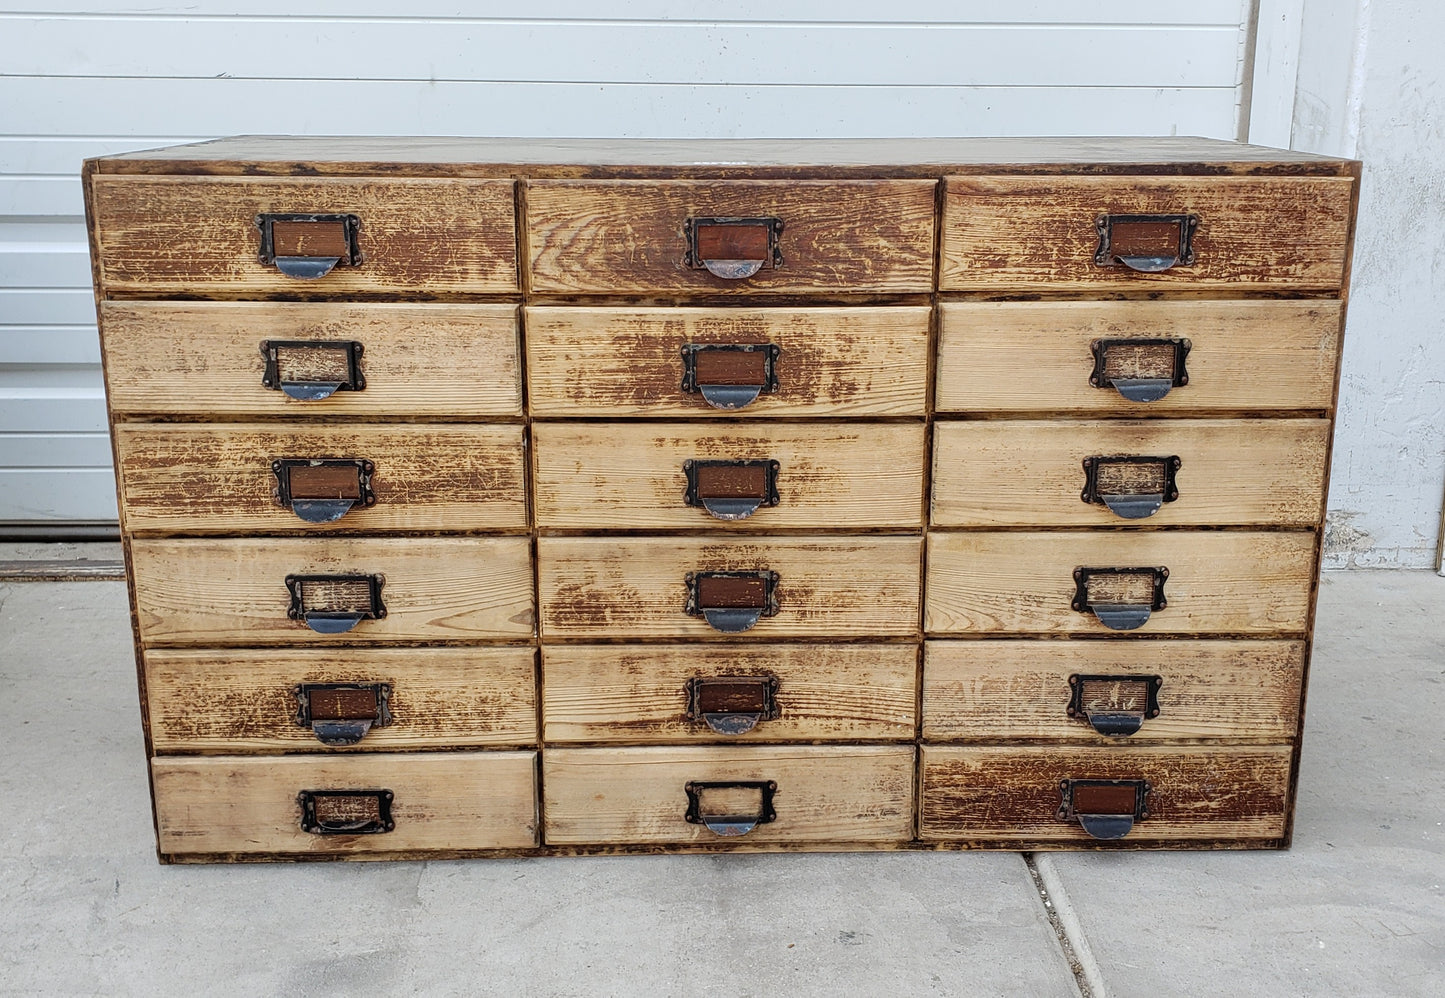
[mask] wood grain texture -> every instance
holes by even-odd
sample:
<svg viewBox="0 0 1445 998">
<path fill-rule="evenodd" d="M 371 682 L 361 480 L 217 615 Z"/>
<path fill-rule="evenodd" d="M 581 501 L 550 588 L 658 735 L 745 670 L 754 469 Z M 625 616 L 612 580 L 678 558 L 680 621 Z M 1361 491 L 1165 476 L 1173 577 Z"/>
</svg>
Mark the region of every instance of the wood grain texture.
<svg viewBox="0 0 1445 998">
<path fill-rule="evenodd" d="M 340 856 L 411 849 L 524 848 L 537 844 L 535 752 L 487 752 L 355 755 L 347 758 L 289 757 L 161 757 L 151 761 L 161 853 L 278 853 Z M 377 834 L 317 835 L 301 831 L 300 790 L 385 789 L 393 792 L 394 831 Z"/>
<path fill-rule="evenodd" d="M 529 182 L 526 197 L 532 292 L 593 294 L 665 292 L 745 295 L 772 292 L 902 293 L 931 291 L 935 183 L 914 180 L 749 182 L 705 181 L 541 181 Z M 689 217 L 778 217 L 786 224 L 778 243 L 785 261 L 779 269 L 767 268 L 744 280 L 727 280 L 685 266 L 684 224 Z"/>
<path fill-rule="evenodd" d="M 1338 301 L 1178 301 L 946 302 L 941 305 L 935 405 L 939 412 L 1059 412 L 1158 417 L 1224 410 L 1330 410 L 1343 305 Z M 1094 366 L 1092 340 L 1177 337 L 1192 342 L 1185 363 L 1190 380 L 1153 403 L 1130 402 L 1111 387 L 1095 388 L 1088 381 Z"/>
<path fill-rule="evenodd" d="M 515 292 L 517 288 L 513 188 L 511 180 L 441 180 L 437 179 L 193 177 L 96 176 L 92 180 L 92 200 L 102 288 L 108 294 L 161 293 L 231 297 L 282 295 L 321 298 L 370 293 L 447 294 Z M 357 267 L 339 266 L 321 279 L 297 280 L 258 260 L 260 235 L 254 221 L 259 213 L 352 213 L 362 219 L 358 239 L 364 262 Z"/>
<path fill-rule="evenodd" d="M 690 645 L 545 646 L 543 653 L 543 732 L 547 742 L 628 742 L 638 744 L 730 743 L 823 740 L 913 740 L 916 722 L 917 649 L 911 645 L 771 645 L 730 648 Z M 776 676 L 779 717 L 760 721 L 750 732 L 731 736 L 719 735 L 702 722 L 687 719 L 687 682 L 696 677 L 748 677 Z"/>
<path fill-rule="evenodd" d="M 735 641 L 740 636 L 723 634 L 685 612 L 688 590 L 684 577 L 693 572 L 772 570 L 780 575 L 776 590 L 779 612 L 761 619 L 746 638 L 903 636 L 917 633 L 920 590 L 920 539 L 907 537 L 719 539 L 693 538 L 541 538 L 537 546 L 539 595 L 543 637 L 608 638 L 712 638 Z"/>
<path fill-rule="evenodd" d="M 979 641 L 927 641 L 923 679 L 923 737 L 929 741 L 1041 739 L 1059 743 L 1118 745 L 1189 739 L 1224 739 L 1284 743 L 1296 737 L 1305 653 L 1303 642 L 1251 640 L 1103 641 Z M 1159 716 L 1146 719 L 1138 732 L 1123 738 L 1099 735 L 1084 718 L 1070 719 L 1065 712 L 1070 700 L 1069 675 L 1160 676 Z"/>
<path fill-rule="evenodd" d="M 925 414 L 930 309 L 912 306 L 840 308 L 580 308 L 531 306 L 526 309 L 529 404 L 534 417 L 639 415 L 691 417 L 843 415 L 900 416 Z M 682 393 L 682 351 L 686 344 L 774 344 L 781 349 L 775 365 L 779 390 L 765 394 L 736 414 L 710 407 L 699 393 Z"/>
<path fill-rule="evenodd" d="M 1227 177 L 1031 178 L 1001 177 L 950 177 L 945 185 L 940 289 L 947 291 L 1089 291 L 1276 289 L 1332 291 L 1342 286 L 1349 229 L 1352 180 L 1345 178 L 1239 178 Z M 1122 266 L 1097 266 L 1093 259 L 1099 243 L 1094 221 L 1102 214 L 1195 213 L 1201 218 L 1193 240 L 1197 262 L 1155 274 L 1138 273 Z"/>
<path fill-rule="evenodd" d="M 1171 525 L 1247 525 L 1314 526 L 1322 515 L 1330 422 L 1324 419 L 1238 419 L 1234 420 L 979 421 L 935 423 L 931 523 L 936 526 L 1124 526 L 1144 528 Z M 1176 477 L 1179 496 L 1145 519 L 1120 519 L 1105 505 L 1080 500 L 1086 481 L 1083 459 L 1092 456 L 1181 458 Z"/>
<path fill-rule="evenodd" d="M 925 429 L 923 424 L 818 423 L 784 424 L 751 422 L 724 424 L 534 424 L 536 523 L 542 528 L 689 528 L 749 532 L 783 528 L 849 528 L 919 527 L 922 522 Z M 778 506 L 763 506 L 746 519 L 726 522 L 683 502 L 688 483 L 684 463 L 690 460 L 778 460 Z"/>
<path fill-rule="evenodd" d="M 1066 845 L 1095 843 L 1077 822 L 1058 818 L 1061 779 L 1146 779 L 1152 784 L 1147 816 L 1117 843 L 1127 848 L 1145 843 L 1187 840 L 1282 839 L 1289 787 L 1290 746 L 1252 747 L 1022 747 L 958 747 L 926 746 L 921 750 L 922 794 L 920 813 L 921 837 L 925 840 L 965 840 L 1027 839 Z"/>
<path fill-rule="evenodd" d="M 548 749 L 543 758 L 545 837 L 548 844 L 626 843 L 778 843 L 872 841 L 906 841 L 913 836 L 913 748 L 909 746 L 735 747 Z M 686 823 L 688 781 L 735 781 L 775 780 L 777 821 L 759 825 L 741 838 L 721 840 L 703 825 Z"/>
<path fill-rule="evenodd" d="M 1093 614 L 1071 610 L 1075 567 L 1167 567 L 1170 573 L 1163 591 L 1169 604 L 1130 634 L 1302 634 L 1306 630 L 1314 570 L 1315 535 L 1310 532 L 1027 532 L 932 534 L 929 538 L 925 628 L 931 635 L 1010 633 L 1124 635 L 1103 626 Z"/>
<path fill-rule="evenodd" d="M 148 645 L 278 645 L 472 641 L 526 639 L 535 631 L 529 548 L 526 538 L 337 538 L 176 540 L 135 538 L 131 545 L 133 583 L 141 640 Z M 382 574 L 386 580 L 381 595 L 388 612 L 386 618 L 360 621 L 351 632 L 325 636 L 286 616 L 290 598 L 284 580 L 291 574 Z"/>
<path fill-rule="evenodd" d="M 345 753 L 529 744 L 536 740 L 536 677 L 533 650 L 517 648 L 379 648 L 342 654 L 325 648 L 268 650 L 152 649 L 145 653 L 146 689 L 151 737 L 156 753 Z M 385 683 L 391 686 L 389 726 L 374 726 L 354 746 L 324 746 L 310 730 L 295 723 L 297 702 L 292 690 L 298 683 Z"/>
<path fill-rule="evenodd" d="M 109 404 L 116 415 L 159 414 L 209 418 L 379 416 L 444 417 L 521 416 L 522 400 L 516 305 L 208 302 L 105 302 L 99 305 Z M 363 344 L 360 366 L 367 383 L 362 391 L 338 391 L 327 399 L 300 401 L 261 385 L 265 364 L 259 345 L 264 341 L 355 341 Z"/>
</svg>

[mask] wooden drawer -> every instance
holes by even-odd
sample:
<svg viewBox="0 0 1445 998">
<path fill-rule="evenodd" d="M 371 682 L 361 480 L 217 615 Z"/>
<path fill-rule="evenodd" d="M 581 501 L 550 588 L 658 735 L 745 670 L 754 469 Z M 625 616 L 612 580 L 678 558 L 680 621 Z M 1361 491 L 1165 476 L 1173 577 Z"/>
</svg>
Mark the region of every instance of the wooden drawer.
<svg viewBox="0 0 1445 998">
<path fill-rule="evenodd" d="M 150 649 L 145 654 L 145 681 L 151 737 L 156 753 L 253 753 L 395 750 L 531 744 L 536 740 L 535 654 L 530 648 L 429 648 L 403 649 L 374 648 L 339 655 L 331 649 L 216 650 Z"/>
<path fill-rule="evenodd" d="M 1256 301 L 947 302 L 940 306 L 940 333 L 935 404 L 938 411 L 1056 412 L 1160 416 L 1216 411 L 1330 410 L 1332 405 L 1343 303 L 1334 300 Z M 1181 373 L 1188 379 L 1153 401 L 1130 401 L 1115 388 L 1113 382 L 1163 376 L 1175 381 Z M 1176 372 L 1169 341 L 1188 341 L 1182 372 Z M 1090 381 L 1102 359 L 1097 386 Z M 1136 351 L 1128 341 L 1142 341 Z"/>
<path fill-rule="evenodd" d="M 1008 841 L 1076 846 L 1100 842 L 1076 819 L 1060 818 L 1063 781 L 1148 781 L 1147 816 L 1137 821 L 1117 843 L 1127 846 L 1149 843 L 1190 842 L 1194 844 L 1255 842 L 1259 845 L 1279 845 L 1285 833 L 1291 749 L 1284 745 L 1253 747 L 955 747 L 927 746 L 922 749 L 921 839 L 930 840 Z M 1076 800 L 1086 806 L 1101 806 L 1086 800 L 1078 788 Z"/>
<path fill-rule="evenodd" d="M 91 179 L 92 231 L 95 235 L 99 284 L 107 294 L 152 293 L 236 297 L 282 295 L 328 297 L 372 293 L 452 294 L 516 292 L 514 185 L 511 180 L 98 175 Z M 340 264 L 320 278 L 302 279 L 283 273 L 274 263 L 261 263 L 262 232 L 257 219 L 264 214 L 354 216 L 360 222 L 354 238 L 361 260 L 355 265 Z M 330 259 L 344 247 L 330 221 L 325 232 L 295 238 L 295 233 L 278 233 L 273 245 L 278 254 Z"/>
<path fill-rule="evenodd" d="M 168 531 L 192 533 L 261 531 L 310 533 L 398 530 L 436 530 L 527 529 L 523 428 L 515 425 L 415 425 L 391 424 L 338 426 L 297 424 L 116 424 L 114 431 L 127 529 L 133 532 Z M 331 458 L 331 464 L 308 463 Z M 284 479 L 286 503 L 280 491 Z"/>
<path fill-rule="evenodd" d="M 648 422 L 627 424 L 534 424 L 536 517 L 539 528 L 665 528 L 730 529 L 919 527 L 922 523 L 925 429 L 922 423 L 791 423 L 701 424 Z"/>
<path fill-rule="evenodd" d="M 923 737 L 928 740 L 990 740 L 1021 739 L 1079 743 L 1112 744 L 1191 739 L 1225 739 L 1279 743 L 1295 738 L 1305 655 L 1304 642 L 1251 640 L 1116 641 L 927 641 L 923 681 Z M 1160 681 L 1150 693 L 1150 679 Z"/>
<path fill-rule="evenodd" d="M 371 538 L 170 540 L 137 538 L 129 545 L 140 636 L 146 644 L 258 645 L 351 644 L 528 639 L 535 631 L 528 539 L 520 538 Z M 365 588 L 379 577 L 383 617 L 359 619 L 350 630 L 321 634 L 304 620 L 287 617 L 295 601 L 293 586 L 301 589 L 300 613 L 360 613 L 372 605 Z M 347 577 L 346 581 L 301 581 L 307 576 Z"/>
<path fill-rule="evenodd" d="M 842 637 L 916 635 L 920 594 L 920 540 L 912 537 L 802 538 L 745 540 L 626 537 L 594 538 L 541 537 L 537 545 L 539 595 L 544 636 L 586 638 L 738 638 L 709 624 L 701 612 L 710 603 L 726 609 L 745 608 L 755 591 L 763 592 L 767 580 L 754 577 L 774 573 L 776 614 L 763 613 L 747 631 L 749 637 L 775 639 L 799 636 Z M 695 577 L 696 584 L 706 586 L 698 616 L 688 614 L 691 589 L 687 578 L 710 573 L 748 573 L 735 599 L 732 581 L 715 586 Z"/>
<path fill-rule="evenodd" d="M 981 176 L 946 179 L 942 227 L 940 289 L 946 291 L 1155 291 L 1171 287 L 1199 290 L 1249 289 L 1336 290 L 1343 281 L 1350 230 L 1352 178 L 1338 177 Z M 1192 237 L 1194 260 L 1157 273 L 1140 272 L 1118 262 L 1118 257 L 1154 252 L 1152 239 L 1127 247 L 1124 231 L 1116 232 L 1106 266 L 1095 262 L 1102 243 L 1098 223 L 1102 216 L 1194 215 L 1199 221 Z"/>
<path fill-rule="evenodd" d="M 529 397 L 534 416 L 605 416 L 642 415 L 678 417 L 812 415 L 922 416 L 925 412 L 930 308 L 897 306 L 882 308 L 618 308 L 530 307 L 526 309 Z M 777 347 L 771 370 L 777 389 L 765 385 L 751 402 L 736 410 L 715 407 L 697 386 L 684 392 L 686 348 L 692 347 L 694 375 L 711 376 L 705 367 L 746 352 L 705 349 L 736 346 Z M 748 358 L 760 372 L 767 361 L 756 351 Z M 746 374 L 724 374 L 730 382 L 747 380 Z"/>
<path fill-rule="evenodd" d="M 615 294 L 661 292 L 713 295 L 827 291 L 857 293 L 929 292 L 932 288 L 935 182 L 928 180 L 797 181 L 541 181 L 528 182 L 526 196 L 531 290 L 540 293 Z M 759 223 L 720 233 L 715 226 L 696 226 L 697 266 L 689 265 L 691 220 L 752 219 Z M 716 276 L 704 264 L 745 259 L 761 261 L 761 269 L 737 280 Z M 770 237 L 765 222 L 781 221 L 782 229 Z"/>
<path fill-rule="evenodd" d="M 194 302 L 105 302 L 99 305 L 108 397 L 113 413 L 222 417 L 398 416 L 419 417 L 521 416 L 522 406 L 516 306 L 499 305 Z M 308 385 L 346 384 L 325 398 L 294 398 L 286 393 L 306 394 Z M 271 344 L 276 358 L 270 363 L 262 344 Z M 354 342 L 358 349 L 354 364 L 346 346 Z M 262 384 L 274 366 L 274 388 Z"/>
<path fill-rule="evenodd" d="M 1325 419 L 1240 419 L 1236 420 L 1070 421 L 1001 420 L 935 423 L 931 524 L 938 526 L 1088 526 L 1247 525 L 1310 526 L 1320 520 L 1331 425 Z"/>
<path fill-rule="evenodd" d="M 276 758 L 212 757 L 162 757 L 151 762 L 161 854 L 242 854 L 353 855 L 424 850 L 450 851 L 529 848 L 537 844 L 535 752 L 488 752 L 355 755 L 348 758 L 295 756 Z M 319 793 L 313 808 L 318 822 L 375 821 L 379 810 L 375 794 L 351 798 L 334 796 L 335 791 L 388 792 L 392 829 L 364 834 L 319 834 L 303 830 L 303 791 Z"/>
<path fill-rule="evenodd" d="M 784 741 L 913 740 L 916 724 L 917 649 L 913 644 L 872 645 L 782 644 L 726 648 L 692 645 L 548 646 L 543 653 L 543 730 L 547 742 L 629 742 L 642 744 L 723 741 Z"/>
<path fill-rule="evenodd" d="M 1168 604 L 1128 633 L 1302 634 L 1306 629 L 1315 569 L 1315 535 L 1311 532 L 1065 532 L 940 533 L 929 536 L 925 629 L 931 634 L 1034 633 L 1116 635 L 1127 632 L 1105 626 L 1094 611 L 1072 609 L 1077 594 L 1076 569 L 1169 569 L 1162 593 Z M 1110 607 L 1147 600 L 1152 581 L 1141 575 L 1124 581 L 1106 574 L 1093 591 L 1093 601 Z"/>
<path fill-rule="evenodd" d="M 546 842 L 553 845 L 616 844 L 682 844 L 746 846 L 756 843 L 902 842 L 911 838 L 913 822 L 913 747 L 905 746 L 768 747 L 549 749 L 543 756 Z M 768 790 L 758 784 L 771 784 L 772 820 L 762 820 L 746 831 L 738 831 L 761 814 Z M 695 808 L 697 821 L 686 820 Z"/>
</svg>

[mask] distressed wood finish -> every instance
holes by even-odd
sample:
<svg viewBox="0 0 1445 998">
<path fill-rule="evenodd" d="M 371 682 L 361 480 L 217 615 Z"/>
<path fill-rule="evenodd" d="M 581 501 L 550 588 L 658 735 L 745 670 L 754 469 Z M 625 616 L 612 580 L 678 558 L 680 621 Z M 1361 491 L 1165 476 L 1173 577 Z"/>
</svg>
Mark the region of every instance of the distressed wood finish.
<svg viewBox="0 0 1445 998">
<path fill-rule="evenodd" d="M 106 362 L 107 393 L 112 411 L 123 416 L 154 414 L 192 418 L 326 418 L 358 416 L 471 418 L 521 416 L 523 410 L 516 305 L 205 302 L 104 302 L 98 307 Z M 361 391 L 339 391 L 325 399 L 301 401 L 262 386 L 265 364 L 260 346 L 263 341 L 354 341 L 363 345 L 360 366 L 367 383 Z"/>
<path fill-rule="evenodd" d="M 925 415 L 930 308 L 909 306 L 840 308 L 580 308 L 531 306 L 526 309 L 529 400 L 532 414 L 541 417 L 578 416 L 756 417 L 761 416 L 919 416 Z M 682 393 L 682 348 L 688 344 L 774 344 L 781 350 L 774 366 L 779 386 L 736 413 L 711 408 L 699 393 Z"/>
<path fill-rule="evenodd" d="M 912 740 L 915 732 L 917 651 L 912 645 L 771 645 L 730 648 L 690 645 L 547 646 L 543 652 L 543 735 L 548 743 L 599 742 L 643 744 L 879 740 Z M 701 720 L 689 720 L 687 683 L 696 677 L 776 677 L 778 718 L 760 720 L 752 730 L 738 735 L 720 735 Z"/>
<path fill-rule="evenodd" d="M 921 751 L 922 787 L 920 830 L 922 840 L 1021 840 L 1071 845 L 1099 844 L 1076 822 L 1058 818 L 1061 779 L 1145 779 L 1153 786 L 1148 798 L 1148 817 L 1136 823 L 1126 837 L 1110 844 L 1127 847 L 1151 843 L 1206 843 L 1223 840 L 1267 840 L 1279 845 L 1285 834 L 1285 814 L 1289 797 L 1290 746 L 1248 747 L 957 747 L 925 746 Z"/>
<path fill-rule="evenodd" d="M 922 705 L 925 740 L 1035 740 L 1059 743 L 1114 745 L 1201 739 L 1284 743 L 1296 737 L 1305 654 L 1304 642 L 1251 640 L 1095 641 L 928 641 L 925 646 Z M 1099 735 L 1084 718 L 1069 718 L 1070 675 L 1160 676 L 1159 716 L 1145 719 L 1139 731 L 1124 738 Z"/>
<path fill-rule="evenodd" d="M 786 292 L 878 293 L 929 292 L 932 288 L 935 182 L 907 180 L 821 181 L 801 179 L 785 182 L 673 181 L 538 181 L 527 183 L 526 206 L 532 292 L 559 294 L 620 294 L 661 292 L 739 295 Z M 777 217 L 785 223 L 779 242 L 784 263 L 742 280 L 728 280 L 685 266 L 684 222 L 693 217 Z"/>
<path fill-rule="evenodd" d="M 910 746 L 736 747 L 549 749 L 543 757 L 543 787 L 546 842 L 555 845 L 602 843 L 635 844 L 715 844 L 752 843 L 905 842 L 912 837 L 914 749 Z M 687 781 L 766 781 L 776 781 L 776 822 L 760 824 L 740 838 L 721 838 L 702 825 L 685 822 Z"/>
<path fill-rule="evenodd" d="M 948 177 L 945 187 L 939 288 L 945 291 L 1037 292 L 1042 291 L 1117 292 L 1171 289 L 1209 291 L 1241 290 L 1336 291 L 1343 282 L 1350 229 L 1352 182 L 1349 178 L 1028 177 Z M 1139 273 L 1122 266 L 1098 266 L 1093 260 L 1100 243 L 1094 221 L 1103 214 L 1195 213 L 1201 218 L 1193 240 L 1197 262 L 1155 274 Z"/>
<path fill-rule="evenodd" d="M 320 539 L 134 539 L 130 545 L 134 592 L 141 641 L 149 645 L 278 645 L 523 640 L 534 634 L 534 615 L 527 538 L 334 538 Z M 334 635 L 317 634 L 302 621 L 287 619 L 290 598 L 284 579 L 290 574 L 380 574 L 386 578 L 381 595 L 388 614 L 382 619 L 360 621 L 352 631 Z"/>
<path fill-rule="evenodd" d="M 535 652 L 530 649 L 470 647 L 460 648 L 369 649 L 342 654 L 330 649 L 215 650 L 151 649 L 145 653 L 146 692 L 152 742 L 157 753 L 345 753 L 533 744 L 537 738 Z M 298 701 L 292 690 L 299 683 L 389 683 L 391 724 L 372 727 L 355 746 L 324 746 L 310 729 L 295 723 Z"/>
</svg>

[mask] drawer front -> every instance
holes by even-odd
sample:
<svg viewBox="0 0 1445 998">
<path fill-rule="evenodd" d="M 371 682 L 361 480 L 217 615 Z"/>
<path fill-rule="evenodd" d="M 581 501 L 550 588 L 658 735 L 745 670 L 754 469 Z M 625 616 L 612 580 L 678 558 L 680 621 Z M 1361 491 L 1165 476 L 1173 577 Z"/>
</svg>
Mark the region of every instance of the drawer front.
<svg viewBox="0 0 1445 998">
<path fill-rule="evenodd" d="M 913 750 L 911 746 L 768 747 L 549 749 L 543 759 L 546 842 L 553 845 L 616 844 L 686 844 L 732 846 L 838 842 L 904 842 L 913 836 Z"/>
<path fill-rule="evenodd" d="M 309 533 L 402 530 L 527 529 L 523 428 L 515 425 L 430 426 L 382 425 L 342 427 L 302 424 L 117 424 L 114 430 L 127 528 L 132 531 L 232 532 L 253 531 Z"/>
<path fill-rule="evenodd" d="M 1029 532 L 934 534 L 929 537 L 925 629 L 931 634 L 1035 633 L 1115 635 L 1139 633 L 1304 634 L 1314 574 L 1315 534 L 1308 532 L 1064 532 Z M 1103 570 L 1168 568 L 1162 592 L 1168 605 L 1150 612 L 1142 624 L 1122 629 L 1106 626 L 1094 606 L 1126 606 L 1149 600 L 1147 577 L 1102 576 Z M 1072 608 L 1079 591 L 1075 569 L 1102 570 L 1085 609 Z"/>
<path fill-rule="evenodd" d="M 194 177 L 97 175 L 91 180 L 93 226 L 97 241 L 99 282 L 105 293 L 176 293 L 230 297 L 282 294 L 324 297 L 372 293 L 501 293 L 517 291 L 513 186 L 510 180 L 438 179 Z M 276 231 L 271 245 L 282 264 L 261 262 L 263 232 L 257 220 L 264 215 L 322 215 L 357 218 L 354 243 L 360 259 L 350 266 L 347 257 L 322 276 L 307 280 L 282 272 L 286 260 L 330 260 L 346 246 L 333 221 L 313 236 Z"/>
<path fill-rule="evenodd" d="M 1135 821 L 1119 841 L 1124 846 L 1189 840 L 1198 843 L 1255 840 L 1261 845 L 1278 843 L 1285 833 L 1291 751 L 1289 746 L 1235 747 L 983 748 L 928 746 L 922 749 L 921 837 L 926 841 L 965 839 L 972 841 L 1008 840 L 1078 846 L 1099 842 L 1076 817 L 1060 818 L 1063 781 L 1148 781 L 1147 816 Z M 1087 807 L 1115 807 L 1112 801 L 1089 800 L 1076 788 L 1077 800 Z"/>
<path fill-rule="evenodd" d="M 936 401 L 937 411 L 1066 412 L 1160 416 L 1224 410 L 1325 410 L 1332 409 L 1342 306 L 1339 301 L 1305 301 L 947 302 L 941 306 Z M 1163 396 L 1142 402 L 1126 398 L 1114 384 L 1149 378 L 1168 379 Z M 1177 371 L 1169 347 L 1187 340 L 1182 371 Z M 1104 369 L 1092 383 L 1101 355 Z"/>
<path fill-rule="evenodd" d="M 213 757 L 170 757 L 151 760 L 161 853 L 174 855 L 233 853 L 241 854 L 350 855 L 418 850 L 519 849 L 537 845 L 535 752 L 383 754 L 333 758 L 294 756 L 275 758 Z M 388 792 L 391 829 L 373 832 L 337 832 L 328 830 L 376 825 L 382 810 L 375 796 Z M 323 832 L 304 831 L 302 824 L 306 810 L 298 795 L 314 793 L 312 812 Z M 362 791 L 363 795 L 349 797 L 337 791 Z"/>
<path fill-rule="evenodd" d="M 340 652 L 329 649 L 224 650 L 152 649 L 145 653 L 146 693 L 151 739 L 157 753 L 250 753 L 375 751 L 532 744 L 536 738 L 535 655 L 529 648 L 461 648 L 371 649 Z"/>
<path fill-rule="evenodd" d="M 193 302 L 105 302 L 99 306 L 110 407 L 117 414 L 207 415 L 224 417 L 395 416 L 521 416 L 522 407 L 516 306 L 498 305 Z M 269 363 L 264 346 L 276 355 Z"/>
<path fill-rule="evenodd" d="M 911 636 L 917 634 L 920 591 L 920 540 L 901 537 L 768 539 L 755 541 L 682 538 L 541 538 L 538 542 L 539 595 L 544 638 L 740 638 Z M 713 613 L 718 625 L 708 623 L 708 604 L 723 610 L 742 609 L 753 616 L 745 634 L 723 630 L 737 615 Z M 773 573 L 772 614 L 751 609 L 754 593 L 766 590 L 766 573 Z M 695 616 L 689 613 L 691 574 L 695 585 L 707 586 Z M 747 578 L 727 579 L 713 586 L 711 573 L 744 573 Z"/>
<path fill-rule="evenodd" d="M 707 295 L 826 291 L 888 293 L 931 291 L 935 182 L 918 180 L 850 181 L 533 181 L 526 192 L 531 290 L 541 293 L 636 293 L 661 291 Z M 751 220 L 727 235 L 706 224 L 713 219 Z M 721 277 L 713 272 L 730 270 L 739 276 Z"/>
<path fill-rule="evenodd" d="M 923 424 L 833 423 L 662 424 L 652 422 L 628 424 L 534 424 L 536 517 L 541 528 L 667 528 L 728 529 L 917 527 L 922 524 L 925 429 Z"/>
<path fill-rule="evenodd" d="M 169 540 L 136 538 L 130 546 L 140 637 L 145 644 L 257 645 L 348 644 L 526 639 L 535 632 L 529 542 L 524 538 L 378 538 Z M 358 615 L 350 629 L 329 634 L 315 628 L 333 626 L 326 614 Z M 374 582 L 384 616 L 366 616 L 374 607 L 365 589 Z M 299 606 L 287 577 L 302 591 Z"/>
<path fill-rule="evenodd" d="M 530 407 L 535 416 L 612 416 L 633 415 L 700 417 L 731 415 L 923 415 L 925 411 L 930 310 L 925 306 L 878 308 L 623 308 L 528 307 L 526 313 Z M 718 407 L 739 402 L 694 384 L 684 391 L 686 348 L 693 348 L 692 368 L 729 354 L 716 347 L 777 347 L 771 373 L 776 385 L 757 383 L 760 391 L 737 410 Z M 748 381 L 745 376 L 734 376 L 728 382 Z"/>
<path fill-rule="evenodd" d="M 949 177 L 945 187 L 940 288 L 946 291 L 1130 290 L 1279 288 L 1297 291 L 1339 289 L 1344 278 L 1353 179 L 1345 177 L 1056 177 Z M 1194 216 L 1198 220 L 1191 239 L 1193 262 L 1183 261 L 1160 272 L 1139 272 L 1120 260 L 1146 260 L 1171 239 L 1137 238 L 1118 227 L 1102 263 L 1095 261 L 1103 247 L 1098 223 L 1103 216 L 1161 216 Z"/>
<path fill-rule="evenodd" d="M 545 740 L 553 742 L 628 742 L 642 744 L 721 742 L 912 740 L 916 729 L 917 648 L 913 645 L 781 645 L 728 647 L 688 645 L 632 646 L 548 646 L 543 653 L 543 723 Z"/>
<path fill-rule="evenodd" d="M 1080 526 L 1251 525 L 1311 526 L 1322 518 L 1330 427 L 1325 419 L 1244 419 L 1234 420 L 1077 421 L 977 421 L 936 423 L 931 523 L 938 526 Z"/>
<path fill-rule="evenodd" d="M 1277 743 L 1293 740 L 1297 727 L 1305 654 L 1300 641 L 1228 640 L 1104 642 L 980 641 L 931 641 L 926 644 L 923 689 L 923 736 L 929 740 L 1037 739 L 1054 742 L 1128 744 L 1179 739 L 1234 739 Z"/>
</svg>

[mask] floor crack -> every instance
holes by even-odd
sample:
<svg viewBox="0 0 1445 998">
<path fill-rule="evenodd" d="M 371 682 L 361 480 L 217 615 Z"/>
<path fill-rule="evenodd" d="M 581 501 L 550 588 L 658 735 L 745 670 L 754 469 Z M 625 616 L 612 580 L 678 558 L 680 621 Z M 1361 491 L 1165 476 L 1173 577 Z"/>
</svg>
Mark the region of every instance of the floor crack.
<svg viewBox="0 0 1445 998">
<path fill-rule="evenodd" d="M 1071 933 L 1036 862 L 1034 852 L 1025 852 L 1020 854 L 1027 868 L 1050 924 L 1053 929 L 1063 955 L 1073 975 L 1075 984 L 1081 998 L 1106 998 L 1098 972 L 1082 938 L 1075 942 L 1074 935 L 1078 933 L 1077 923 L 1070 917 L 1069 921 L 1074 923 L 1075 932 Z"/>
</svg>

